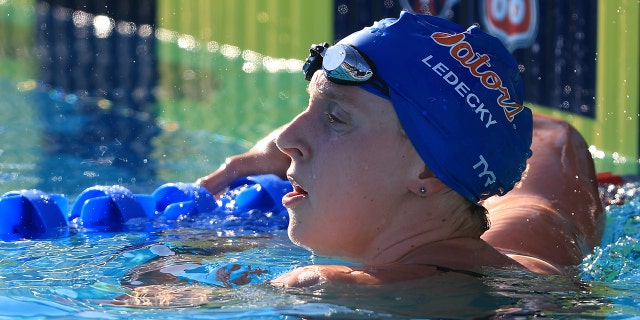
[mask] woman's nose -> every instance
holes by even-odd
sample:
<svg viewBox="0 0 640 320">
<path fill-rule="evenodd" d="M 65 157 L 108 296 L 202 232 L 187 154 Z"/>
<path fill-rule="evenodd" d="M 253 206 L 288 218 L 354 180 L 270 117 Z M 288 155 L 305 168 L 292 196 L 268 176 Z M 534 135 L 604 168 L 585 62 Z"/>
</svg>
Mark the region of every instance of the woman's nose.
<svg viewBox="0 0 640 320">
<path fill-rule="evenodd" d="M 305 139 L 305 134 L 311 129 L 307 124 L 306 118 L 310 115 L 308 109 L 307 109 L 294 118 L 280 133 L 276 140 L 276 144 L 279 149 L 293 160 L 301 160 L 309 157 L 310 151 Z"/>
</svg>

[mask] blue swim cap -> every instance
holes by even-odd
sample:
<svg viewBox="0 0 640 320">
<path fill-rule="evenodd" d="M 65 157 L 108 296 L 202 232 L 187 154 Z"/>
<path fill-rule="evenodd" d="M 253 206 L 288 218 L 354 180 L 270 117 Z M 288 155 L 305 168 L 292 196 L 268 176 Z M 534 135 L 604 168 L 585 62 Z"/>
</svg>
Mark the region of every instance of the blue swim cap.
<svg viewBox="0 0 640 320">
<path fill-rule="evenodd" d="M 526 161 L 532 154 L 530 147 L 532 140 L 532 115 L 530 109 L 523 106 L 523 89 L 518 65 L 499 40 L 483 32 L 476 26 L 465 29 L 450 21 L 432 16 L 403 12 L 398 19 L 384 19 L 345 38 L 338 43 L 353 45 L 371 59 L 375 66 L 375 73 L 389 85 L 389 96 L 402 126 L 415 148 L 431 171 L 444 183 L 471 201 L 476 202 L 494 195 L 502 195 L 512 189 L 526 167 Z M 362 88 L 374 94 L 381 95 L 379 91 L 366 84 Z"/>
</svg>

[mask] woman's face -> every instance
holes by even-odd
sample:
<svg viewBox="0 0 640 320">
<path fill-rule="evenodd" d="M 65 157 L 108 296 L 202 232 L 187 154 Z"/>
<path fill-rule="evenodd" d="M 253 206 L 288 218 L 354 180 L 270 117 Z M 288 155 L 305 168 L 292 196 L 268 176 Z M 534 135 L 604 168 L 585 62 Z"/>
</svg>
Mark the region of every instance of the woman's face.
<svg viewBox="0 0 640 320">
<path fill-rule="evenodd" d="M 293 159 L 287 173 L 295 189 L 282 199 L 290 214 L 289 235 L 292 241 L 310 249 L 317 254 L 333 256 L 359 261 L 367 251 L 385 249 L 381 248 L 369 248 L 375 239 L 389 224 L 389 219 L 402 219 L 400 202 L 409 195 L 407 177 L 417 177 L 424 165 L 408 139 L 402 136 L 400 125 L 390 101 L 374 95 L 356 86 L 337 85 L 327 80 L 323 72 L 316 72 L 309 87 L 310 98 L 308 108 L 300 114 L 286 127 L 277 140 L 278 147 Z"/>
</svg>

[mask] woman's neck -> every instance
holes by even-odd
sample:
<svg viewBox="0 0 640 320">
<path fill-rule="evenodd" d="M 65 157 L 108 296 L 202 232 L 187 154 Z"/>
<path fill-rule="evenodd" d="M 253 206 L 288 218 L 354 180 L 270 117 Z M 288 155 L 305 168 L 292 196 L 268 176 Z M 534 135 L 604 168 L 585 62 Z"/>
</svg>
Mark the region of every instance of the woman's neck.
<svg viewBox="0 0 640 320">
<path fill-rule="evenodd" d="M 478 242 L 485 243 L 478 238 L 478 234 L 463 234 L 467 228 L 462 227 L 467 223 L 471 214 L 467 202 L 463 200 L 455 201 L 447 201 L 451 198 L 446 197 L 434 197 L 430 199 L 424 199 L 420 202 L 414 202 L 414 206 L 401 208 L 393 214 L 402 215 L 402 219 L 392 219 L 393 223 L 386 226 L 371 243 L 359 261 L 367 265 L 381 265 L 395 263 L 420 248 L 430 248 L 434 245 L 445 243 L 447 240 L 468 238 Z"/>
</svg>

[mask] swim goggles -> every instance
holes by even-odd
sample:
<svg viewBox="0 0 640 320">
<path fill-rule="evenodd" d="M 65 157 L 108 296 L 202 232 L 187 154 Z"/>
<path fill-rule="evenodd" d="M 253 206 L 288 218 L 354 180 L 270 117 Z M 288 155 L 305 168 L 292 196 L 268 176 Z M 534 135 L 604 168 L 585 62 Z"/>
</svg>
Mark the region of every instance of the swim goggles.
<svg viewBox="0 0 640 320">
<path fill-rule="evenodd" d="M 365 55 L 352 46 L 344 44 L 339 44 L 331 46 L 326 43 L 312 45 L 310 49 L 310 54 L 303 66 L 303 70 L 306 80 L 310 81 L 314 73 L 321 68 L 325 71 L 327 78 L 334 83 L 345 85 L 358 85 L 369 84 L 386 96 L 389 96 L 389 90 L 387 84 L 381 79 L 375 75 L 373 64 Z"/>
</svg>

